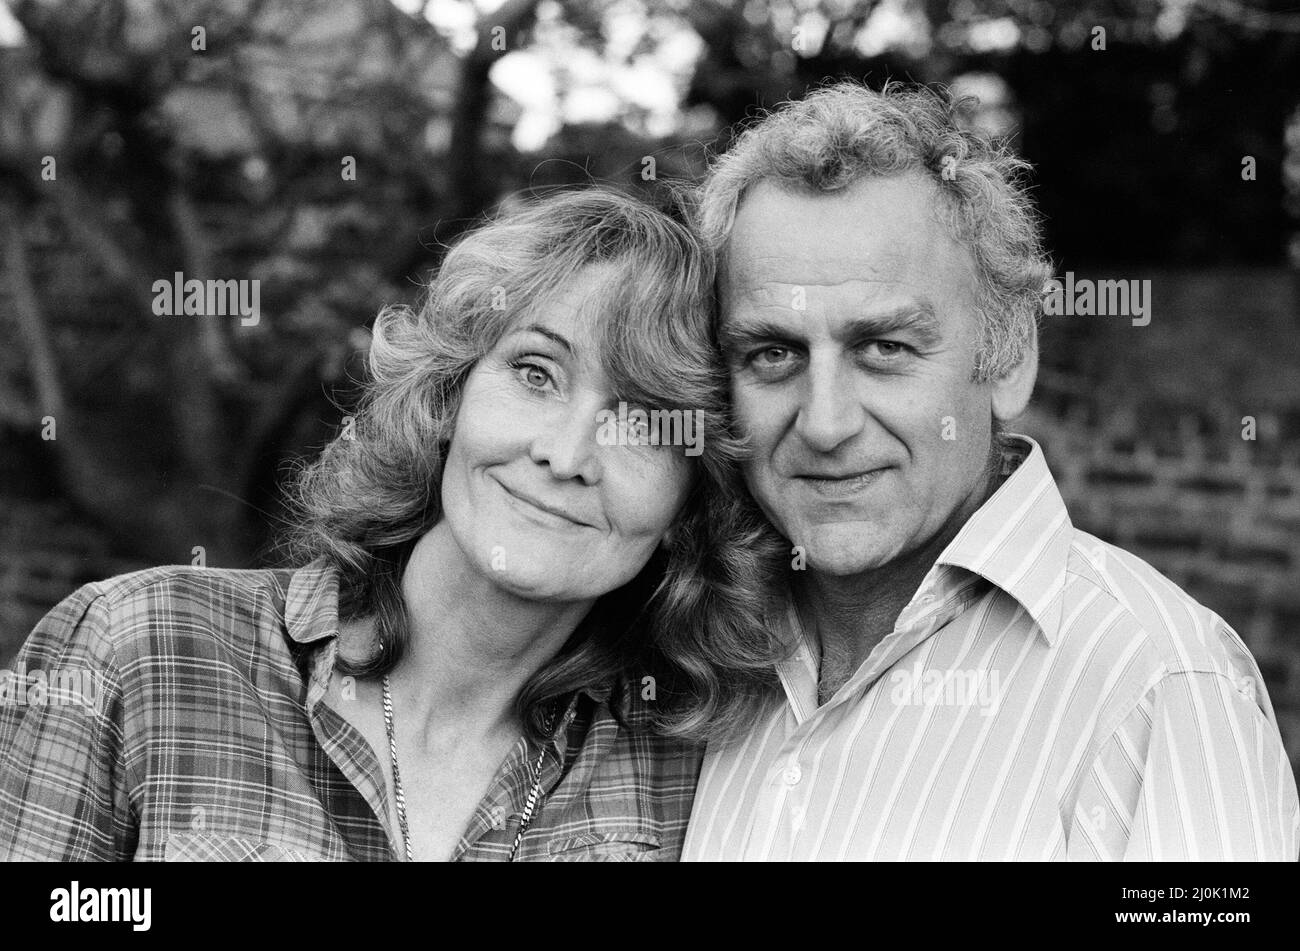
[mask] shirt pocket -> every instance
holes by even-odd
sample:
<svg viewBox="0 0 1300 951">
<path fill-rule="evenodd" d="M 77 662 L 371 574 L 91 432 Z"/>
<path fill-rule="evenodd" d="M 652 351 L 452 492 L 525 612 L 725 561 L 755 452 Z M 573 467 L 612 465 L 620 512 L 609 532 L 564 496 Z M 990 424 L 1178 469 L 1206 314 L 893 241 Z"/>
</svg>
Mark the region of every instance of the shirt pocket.
<svg viewBox="0 0 1300 951">
<path fill-rule="evenodd" d="M 548 857 L 551 861 L 564 862 L 598 861 L 609 862 L 644 862 L 663 861 L 668 858 L 662 849 L 662 835 L 649 827 L 592 831 L 556 839 L 548 846 Z"/>
<path fill-rule="evenodd" d="M 176 833 L 168 836 L 165 846 L 163 862 L 312 862 L 329 861 L 324 856 L 264 840 L 209 833 Z"/>
</svg>

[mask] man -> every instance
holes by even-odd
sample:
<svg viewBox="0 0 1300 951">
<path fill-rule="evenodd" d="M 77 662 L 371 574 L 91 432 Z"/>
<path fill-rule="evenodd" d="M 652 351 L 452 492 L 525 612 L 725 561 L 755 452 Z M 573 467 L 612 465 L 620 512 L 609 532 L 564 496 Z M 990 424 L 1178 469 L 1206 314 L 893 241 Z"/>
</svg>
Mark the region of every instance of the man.
<svg viewBox="0 0 1300 951">
<path fill-rule="evenodd" d="M 985 859 L 1296 859 L 1300 832 L 1296 788 L 1258 667 L 1232 628 L 1138 558 L 1074 529 L 1038 445 L 1001 429 L 1028 405 L 1037 368 L 1036 320 L 1049 268 L 1020 176 L 1024 163 L 957 128 L 951 102 L 937 93 L 889 87 L 881 93 L 843 82 L 780 109 L 744 133 L 712 170 L 700 193 L 700 228 L 719 253 L 720 340 L 730 369 L 735 412 L 753 441 L 744 479 L 763 513 L 791 547 L 791 569 L 779 586 L 771 621 L 792 652 L 777 668 L 782 689 L 745 735 L 709 747 L 687 836 L 686 860 Z"/>
</svg>

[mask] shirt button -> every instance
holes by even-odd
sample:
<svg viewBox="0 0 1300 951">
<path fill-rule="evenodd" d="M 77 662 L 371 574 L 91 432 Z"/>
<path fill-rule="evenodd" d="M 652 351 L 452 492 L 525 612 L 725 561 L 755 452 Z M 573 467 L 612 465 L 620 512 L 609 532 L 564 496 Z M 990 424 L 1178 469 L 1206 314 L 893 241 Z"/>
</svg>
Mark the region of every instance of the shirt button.
<svg viewBox="0 0 1300 951">
<path fill-rule="evenodd" d="M 797 763 L 788 767 L 783 774 L 783 779 L 787 785 L 793 786 L 799 783 L 801 779 L 802 773 Z"/>
</svg>

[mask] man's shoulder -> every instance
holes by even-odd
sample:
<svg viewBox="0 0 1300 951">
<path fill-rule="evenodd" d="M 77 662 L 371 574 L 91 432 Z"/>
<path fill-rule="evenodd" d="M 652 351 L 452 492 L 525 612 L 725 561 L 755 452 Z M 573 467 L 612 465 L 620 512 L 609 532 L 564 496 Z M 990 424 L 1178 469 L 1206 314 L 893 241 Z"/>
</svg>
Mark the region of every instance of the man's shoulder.
<svg viewBox="0 0 1300 951">
<path fill-rule="evenodd" d="M 1226 676 L 1240 683 L 1242 677 L 1258 677 L 1258 667 L 1234 629 L 1222 617 L 1199 602 L 1143 558 L 1088 533 L 1075 530 L 1067 566 L 1067 588 L 1073 592 L 1069 600 L 1078 605 L 1083 599 L 1098 598 L 1108 605 L 1126 636 L 1141 640 L 1135 646 L 1144 649 L 1163 674 L 1200 672 Z"/>
</svg>

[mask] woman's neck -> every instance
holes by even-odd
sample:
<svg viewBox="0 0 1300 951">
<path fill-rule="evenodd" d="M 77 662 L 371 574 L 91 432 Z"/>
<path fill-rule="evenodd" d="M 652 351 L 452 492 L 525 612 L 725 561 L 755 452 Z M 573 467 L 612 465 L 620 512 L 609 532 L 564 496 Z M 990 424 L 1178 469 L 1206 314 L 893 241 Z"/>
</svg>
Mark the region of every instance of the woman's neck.
<svg viewBox="0 0 1300 951">
<path fill-rule="evenodd" d="M 559 651 L 591 606 L 590 602 L 550 604 L 517 597 L 485 577 L 469 563 L 444 522 L 425 534 L 414 546 L 400 582 L 410 628 L 406 653 L 389 677 L 395 697 L 400 696 L 407 722 L 417 723 L 426 738 L 445 737 L 450 729 L 468 739 L 501 730 L 518 731 L 513 702 L 525 682 Z"/>
</svg>

